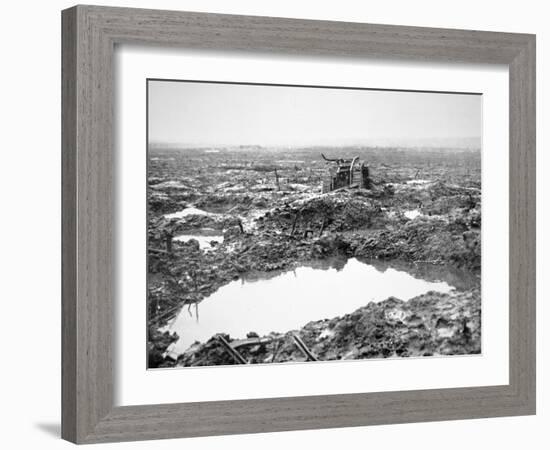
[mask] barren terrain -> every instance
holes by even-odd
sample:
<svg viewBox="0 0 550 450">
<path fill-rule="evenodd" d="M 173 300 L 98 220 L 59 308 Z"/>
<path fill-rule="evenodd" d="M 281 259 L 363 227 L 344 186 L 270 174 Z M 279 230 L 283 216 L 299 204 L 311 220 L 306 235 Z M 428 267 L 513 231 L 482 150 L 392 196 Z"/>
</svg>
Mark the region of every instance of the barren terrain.
<svg viewBox="0 0 550 450">
<path fill-rule="evenodd" d="M 233 147 L 184 149 L 150 148 L 148 165 L 148 328 L 149 368 L 160 367 L 366 358 L 474 354 L 481 351 L 480 327 L 481 315 L 480 292 L 481 176 L 480 151 L 448 149 L 346 148 L 290 148 Z M 361 307 L 344 315 L 304 323 L 300 329 L 278 330 L 260 337 L 252 328 L 248 336 L 217 335 L 204 342 L 195 342 L 182 353 L 171 352 L 171 344 L 179 338 L 166 327 L 181 311 L 199 309 L 201 302 L 232 281 L 254 276 L 262 278 L 335 257 L 344 261 L 353 257 L 380 267 L 404 268 L 408 273 L 424 280 L 438 280 L 441 272 L 449 273 L 455 270 L 465 275 L 451 282 L 455 290 L 448 293 L 429 292 L 407 301 L 391 297 L 379 303 L 368 302 L 368 283 L 364 292 L 353 293 L 366 298 Z M 319 157 L 321 153 L 337 157 L 360 157 L 371 169 L 372 189 L 343 188 L 327 193 L 320 192 L 328 164 Z"/>
</svg>

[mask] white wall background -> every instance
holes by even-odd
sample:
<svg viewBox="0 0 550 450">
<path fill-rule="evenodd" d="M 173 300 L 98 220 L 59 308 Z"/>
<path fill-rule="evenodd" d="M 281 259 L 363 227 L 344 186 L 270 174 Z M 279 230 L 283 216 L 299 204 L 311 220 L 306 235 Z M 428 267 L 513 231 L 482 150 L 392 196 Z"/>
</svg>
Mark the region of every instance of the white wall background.
<svg viewBox="0 0 550 450">
<path fill-rule="evenodd" d="M 2 324 L 0 328 L 3 352 L 0 376 L 1 445 L 5 448 L 67 448 L 71 445 L 59 439 L 60 395 L 60 16 L 60 10 L 73 5 L 72 1 L 53 0 L 47 1 L 4 2 L 0 22 L 2 65 L 0 72 L 0 125 L 2 132 L 0 187 L 2 206 L 0 232 Z M 542 231 L 550 229 L 548 204 L 543 210 L 543 197 L 550 187 L 550 176 L 543 180 L 543 174 L 549 170 L 548 157 L 542 154 L 549 138 L 544 125 L 550 121 L 548 82 L 550 78 L 548 65 L 550 34 L 545 3 L 533 0 L 497 1 L 463 0 L 459 2 L 390 0 L 384 2 L 299 0 L 189 0 L 127 1 L 99 1 L 104 5 L 140 7 L 394 24 L 537 33 L 538 220 L 538 416 L 311 431 L 120 444 L 118 448 L 136 448 L 239 449 L 312 447 L 326 449 L 341 447 L 432 449 L 496 448 L 500 449 L 547 448 L 548 437 L 546 427 L 550 420 L 546 370 L 550 356 L 546 346 L 549 334 L 542 326 L 550 320 L 548 310 L 543 303 L 543 276 L 548 265 L 542 256 L 550 254 L 549 241 Z"/>
</svg>

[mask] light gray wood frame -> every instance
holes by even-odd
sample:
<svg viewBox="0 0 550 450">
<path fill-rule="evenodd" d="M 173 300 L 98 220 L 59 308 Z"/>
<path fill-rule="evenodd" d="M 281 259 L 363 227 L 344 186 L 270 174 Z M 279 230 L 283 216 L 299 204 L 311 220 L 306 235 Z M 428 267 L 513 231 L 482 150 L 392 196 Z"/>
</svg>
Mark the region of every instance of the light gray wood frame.
<svg viewBox="0 0 550 450">
<path fill-rule="evenodd" d="M 535 39 L 533 35 L 320 21 L 87 6 L 75 6 L 62 13 L 62 319 L 62 437 L 72 442 L 81 443 L 266 432 L 395 423 L 535 414 Z M 510 384 L 500 386 L 229 401 L 114 407 L 112 358 L 114 282 L 113 243 L 113 52 L 116 43 L 136 43 L 204 49 L 231 50 L 357 58 L 374 57 L 477 63 L 505 64 L 509 67 L 510 133 L 509 163 L 510 171 L 510 335 Z"/>
</svg>

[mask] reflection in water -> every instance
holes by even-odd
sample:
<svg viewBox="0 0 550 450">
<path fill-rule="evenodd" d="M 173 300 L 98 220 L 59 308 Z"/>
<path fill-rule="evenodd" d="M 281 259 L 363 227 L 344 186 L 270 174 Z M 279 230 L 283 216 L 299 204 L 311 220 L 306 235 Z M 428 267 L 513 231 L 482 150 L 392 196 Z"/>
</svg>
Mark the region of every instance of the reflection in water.
<svg viewBox="0 0 550 450">
<path fill-rule="evenodd" d="M 331 318 L 349 313 L 371 302 L 379 302 L 391 296 L 406 300 L 430 291 L 449 292 L 454 287 L 444 281 L 428 281 L 415 277 L 404 271 L 388 267 L 382 270 L 353 258 L 346 261 L 337 260 L 318 262 L 311 266 L 304 266 L 288 272 L 268 274 L 249 274 L 245 278 L 227 284 L 200 303 L 193 318 L 191 313 L 192 309 L 185 307 L 165 329 L 178 334 L 180 339 L 169 348 L 170 352 L 180 354 L 196 341 L 204 342 L 217 333 L 227 333 L 233 338 L 244 338 L 249 331 L 257 332 L 260 336 L 273 332 L 284 332 L 300 328 L 311 321 Z M 198 309 L 200 309 L 200 322 L 198 318 Z"/>
<path fill-rule="evenodd" d="M 427 263 L 418 262 L 414 263 L 397 260 L 386 261 L 377 259 L 361 259 L 362 262 L 373 266 L 378 270 L 383 272 L 391 268 L 400 271 L 406 272 L 416 278 L 431 282 L 435 282 L 444 281 L 458 290 L 468 290 L 474 288 L 480 288 L 480 273 L 473 272 L 464 268 Z"/>
</svg>

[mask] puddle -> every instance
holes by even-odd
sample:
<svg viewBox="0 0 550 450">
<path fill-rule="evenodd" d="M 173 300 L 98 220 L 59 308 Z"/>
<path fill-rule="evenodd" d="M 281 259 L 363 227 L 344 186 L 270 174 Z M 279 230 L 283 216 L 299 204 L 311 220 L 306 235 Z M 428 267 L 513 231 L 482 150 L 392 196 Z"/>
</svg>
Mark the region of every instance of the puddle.
<svg viewBox="0 0 550 450">
<path fill-rule="evenodd" d="M 151 189 L 159 190 L 166 189 L 176 189 L 183 190 L 188 189 L 188 186 L 183 183 L 179 181 L 169 180 L 170 181 L 166 181 L 150 186 Z"/>
<path fill-rule="evenodd" d="M 431 182 L 431 180 L 421 179 L 413 179 L 415 180 L 410 180 L 406 182 L 406 184 L 411 185 L 418 185 L 427 184 Z"/>
<path fill-rule="evenodd" d="M 162 331 L 178 332 L 180 339 L 169 347 L 170 354 L 180 354 L 196 341 L 205 342 L 217 333 L 227 333 L 233 338 L 245 338 L 247 333 L 253 331 L 261 336 L 273 332 L 284 332 L 300 328 L 311 321 L 331 318 L 349 313 L 371 302 L 379 302 L 393 296 L 405 301 L 429 291 L 448 292 L 455 287 L 444 281 L 427 281 L 416 277 L 404 270 L 385 267 L 381 269 L 353 258 L 346 261 L 339 260 L 337 264 L 332 261 L 317 262 L 313 265 L 299 267 L 295 271 L 251 274 L 244 278 L 227 284 L 197 305 L 184 306 L 178 315 Z"/>
<path fill-rule="evenodd" d="M 164 215 L 164 219 L 181 219 L 193 215 L 207 216 L 218 219 L 223 219 L 226 215 L 223 213 L 218 213 L 210 212 L 194 207 L 188 207 L 180 211 Z M 233 215 L 240 218 L 245 231 L 250 231 L 256 227 L 256 220 L 264 215 L 270 209 L 257 209 L 243 216 L 235 214 Z M 182 235 L 180 240 L 188 240 L 183 236 L 191 236 L 197 239 L 206 233 L 201 233 L 198 235 Z M 229 213 L 231 213 L 230 209 Z"/>
<path fill-rule="evenodd" d="M 403 213 L 405 217 L 412 220 L 421 215 L 423 214 L 417 209 L 413 210 L 406 211 Z"/>
<path fill-rule="evenodd" d="M 180 235 L 173 238 L 174 241 L 181 242 L 187 242 L 192 239 L 195 239 L 199 244 L 199 248 L 207 250 L 212 249 L 211 241 L 213 241 L 218 243 L 222 243 L 224 239 L 223 235 L 217 234 L 183 234 L 185 235 Z"/>
<path fill-rule="evenodd" d="M 166 219 L 177 219 L 185 217 L 191 215 L 203 215 L 210 216 L 215 214 L 213 214 L 205 211 L 194 207 L 189 207 L 174 213 L 168 214 L 163 217 Z"/>
</svg>

